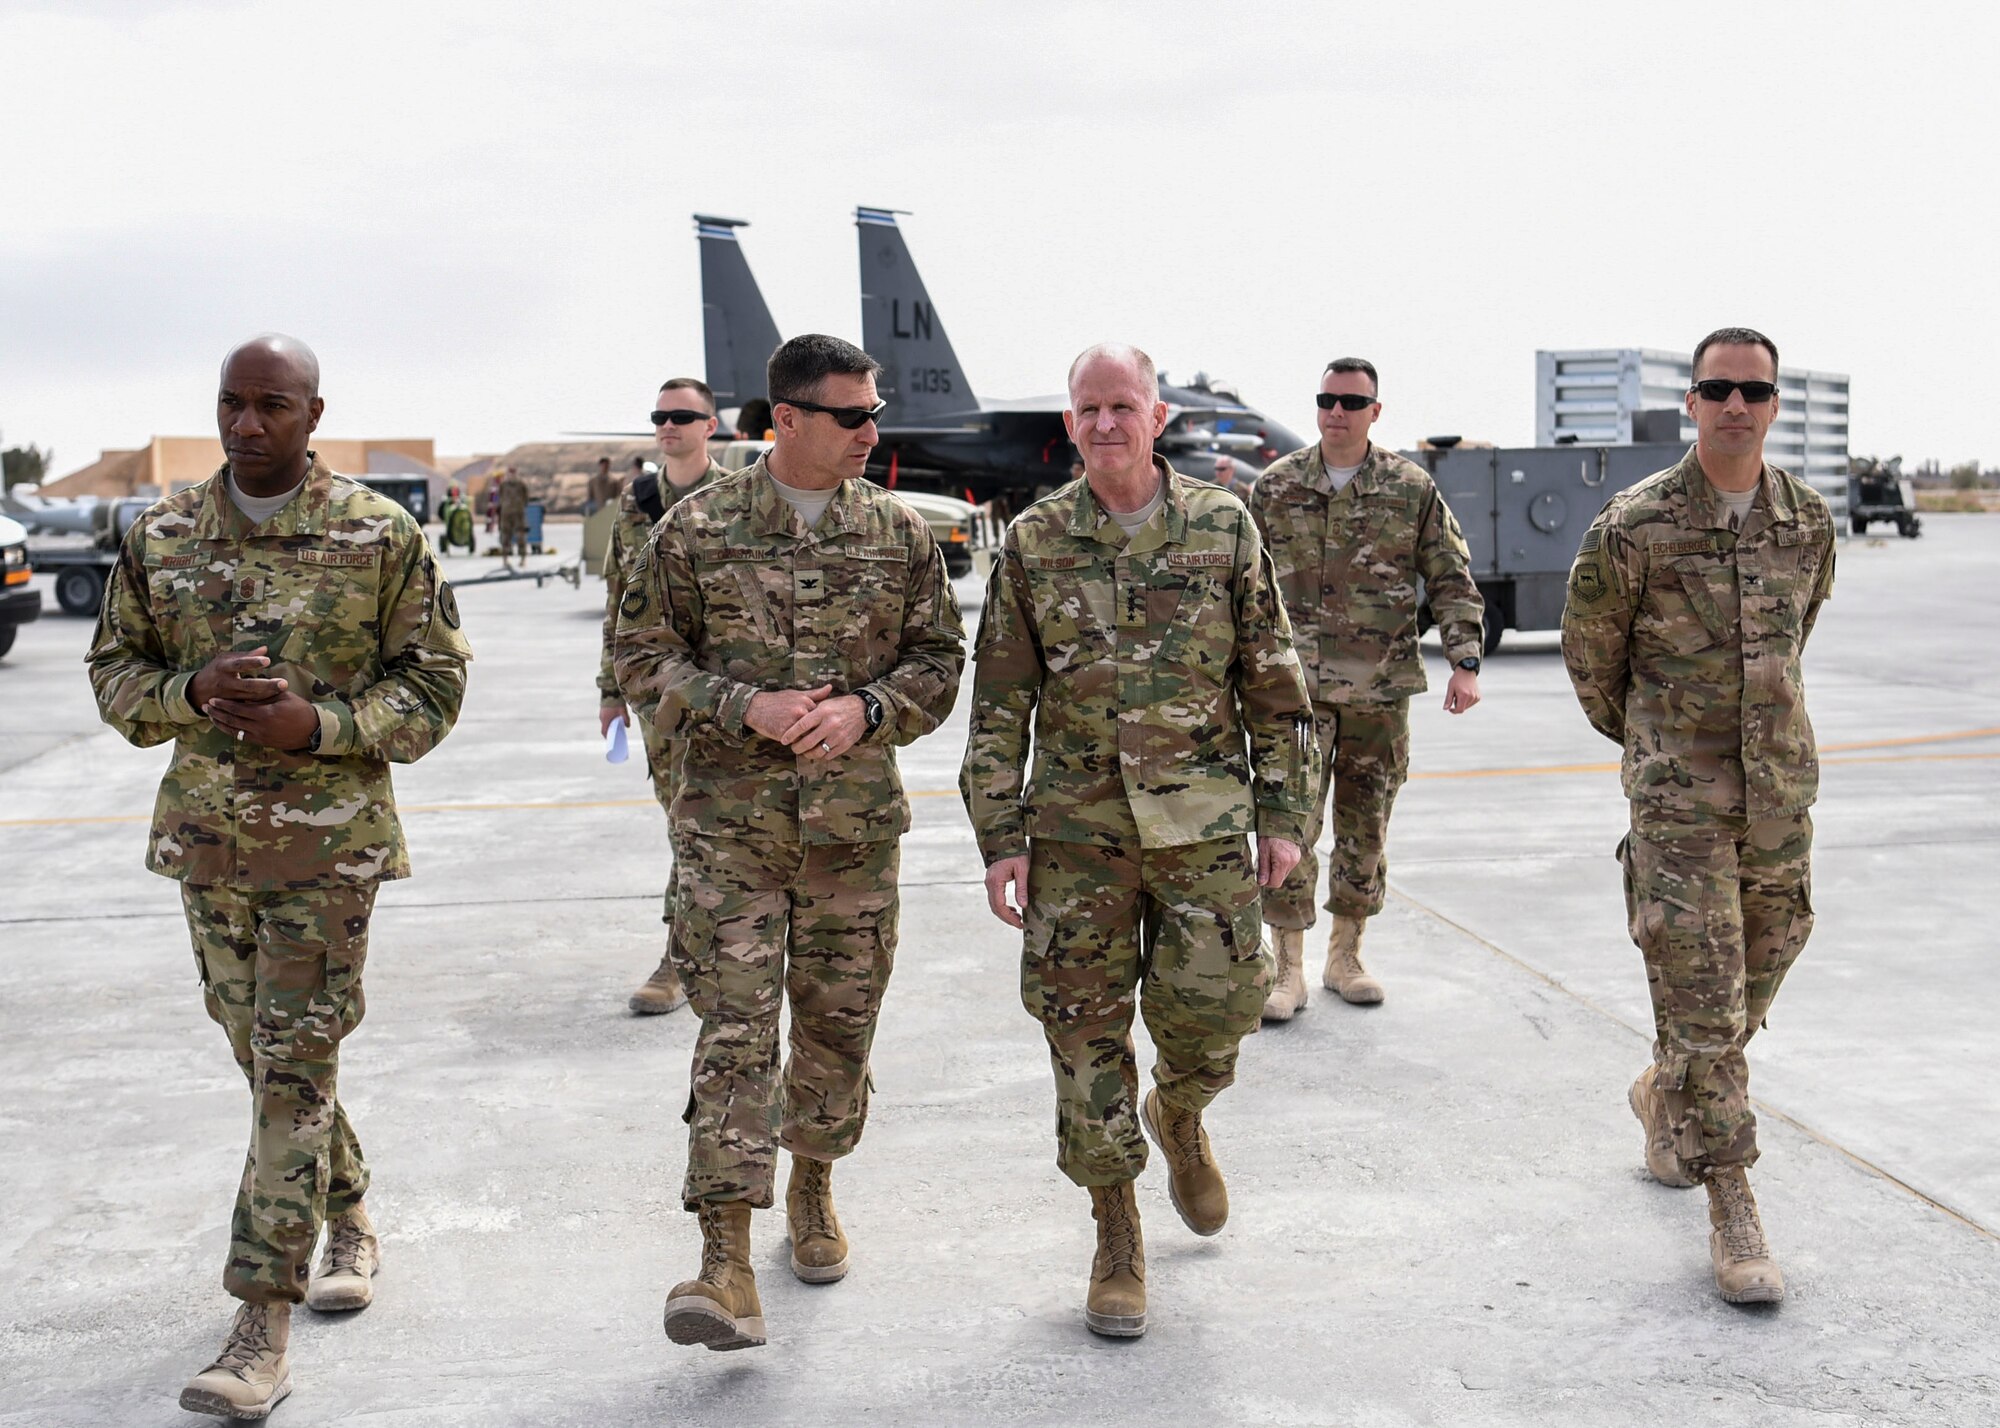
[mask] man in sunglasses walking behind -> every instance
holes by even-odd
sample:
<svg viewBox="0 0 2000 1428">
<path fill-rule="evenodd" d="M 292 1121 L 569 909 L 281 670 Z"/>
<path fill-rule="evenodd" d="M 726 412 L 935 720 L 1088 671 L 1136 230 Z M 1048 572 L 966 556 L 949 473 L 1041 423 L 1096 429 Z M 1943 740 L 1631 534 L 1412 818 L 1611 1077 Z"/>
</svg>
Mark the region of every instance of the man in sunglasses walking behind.
<svg viewBox="0 0 2000 1428">
<path fill-rule="evenodd" d="M 622 492 L 604 560 L 606 603 L 598 686 L 600 694 L 600 738 L 607 732 L 613 719 L 627 715 L 627 703 L 617 681 L 614 662 L 617 617 L 630 571 L 666 509 L 727 473 L 708 456 L 707 442 L 718 426 L 711 388 L 693 377 L 674 377 L 663 384 L 656 395 L 652 417 L 663 470 L 656 476 L 641 470 Z M 652 702 L 634 705 L 653 789 L 663 808 L 671 810 L 676 777 L 675 748 L 658 727 Z M 686 995 L 672 966 L 671 944 L 655 970 L 627 1000 L 630 1011 L 644 1016 L 671 1012 L 686 1003 Z M 670 880 L 662 920 L 671 926 L 673 898 Z"/>
<path fill-rule="evenodd" d="M 1278 969 L 1262 1013 L 1266 1021 L 1288 1021 L 1307 1004 L 1303 939 L 1316 920 L 1317 848 L 1331 786 L 1334 834 L 1326 909 L 1333 915 L 1322 984 L 1353 1005 L 1380 1003 L 1384 989 L 1362 964 L 1360 950 L 1366 922 L 1385 906 L 1387 832 L 1394 801 L 1407 776 L 1409 699 L 1428 687 L 1418 643 L 1419 579 L 1452 667 L 1443 708 L 1456 715 L 1478 703 L 1484 602 L 1470 575 L 1468 551 L 1457 521 L 1423 468 L 1370 442 L 1369 432 L 1381 413 L 1376 368 L 1363 358 L 1346 357 L 1328 364 L 1316 400 L 1321 441 L 1277 460 L 1256 482 L 1249 503 L 1270 550 L 1309 690 L 1322 760 L 1321 781 L 1299 864 L 1281 886 L 1263 894 L 1263 919 L 1270 928 Z"/>
<path fill-rule="evenodd" d="M 698 1275 L 670 1290 L 664 1328 L 673 1341 L 731 1350 L 766 1342 L 749 1249 L 751 1210 L 773 1204 L 777 1144 L 793 1152 L 786 1204 L 793 1271 L 806 1283 L 834 1282 L 848 1271 L 848 1244 L 831 1202 L 831 1162 L 856 1148 L 867 1112 L 869 1050 L 897 939 L 899 840 L 911 822 L 892 750 L 937 728 L 953 707 L 964 657 L 962 620 L 937 545 L 921 515 L 863 476 L 880 412 L 873 359 L 844 340 L 807 334 L 780 345 L 768 364 L 775 447 L 744 473 L 682 500 L 657 526 L 621 595 L 615 668 L 619 687 L 637 704 L 656 701 L 655 728 L 685 745 L 670 816 L 677 860 L 671 957 L 701 1022 L 693 1065 L 684 1207 L 698 1214 L 704 1247 Z M 779 1072 L 777 1034 L 781 999 L 791 1005 L 790 1054 Z"/>
<path fill-rule="evenodd" d="M 1571 680 L 1591 725 L 1623 748 L 1622 783 L 1631 804 L 1630 832 L 1620 845 L 1631 934 L 1645 961 L 1656 1026 L 1653 1059 L 1627 1093 L 1644 1130 L 1646 1167 L 1664 1185 L 1708 1187 L 1712 1265 L 1719 1292 L 1732 1303 L 1781 1300 L 1784 1281 L 1766 1242 L 1746 1174 L 1758 1155 L 1744 1052 L 1811 931 L 1810 850 L 1819 765 L 1803 692 L 1801 653 L 1834 578 L 1834 529 L 1823 499 L 1804 482 L 1763 461 L 1763 439 L 1778 412 L 1778 352 L 1770 339 L 1748 328 L 1723 328 L 1701 340 L 1685 405 L 1697 428 L 1697 442 L 1681 462 L 1613 497 L 1586 533 L 1571 573 L 1563 622 L 1563 652 Z"/>
</svg>

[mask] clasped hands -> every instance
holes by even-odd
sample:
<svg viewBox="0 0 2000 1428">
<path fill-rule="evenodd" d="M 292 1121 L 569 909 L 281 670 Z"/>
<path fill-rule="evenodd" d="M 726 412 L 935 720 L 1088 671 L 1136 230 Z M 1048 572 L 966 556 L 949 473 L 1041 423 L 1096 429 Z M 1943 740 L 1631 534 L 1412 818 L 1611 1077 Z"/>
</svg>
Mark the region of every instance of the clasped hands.
<svg viewBox="0 0 2000 1428">
<path fill-rule="evenodd" d="M 238 739 L 292 752 L 305 749 L 319 725 L 319 713 L 310 702 L 290 690 L 286 680 L 279 677 L 263 677 L 254 673 L 271 665 L 265 645 L 252 651 L 223 653 L 214 657 L 195 674 L 186 691 L 190 703 L 216 726 Z"/>
<path fill-rule="evenodd" d="M 759 735 L 787 746 L 796 756 L 809 759 L 824 759 L 843 754 L 854 746 L 866 732 L 866 709 L 857 695 L 834 696 L 831 684 L 807 691 L 782 690 L 761 692 L 753 696 L 744 715 L 746 725 Z"/>
</svg>

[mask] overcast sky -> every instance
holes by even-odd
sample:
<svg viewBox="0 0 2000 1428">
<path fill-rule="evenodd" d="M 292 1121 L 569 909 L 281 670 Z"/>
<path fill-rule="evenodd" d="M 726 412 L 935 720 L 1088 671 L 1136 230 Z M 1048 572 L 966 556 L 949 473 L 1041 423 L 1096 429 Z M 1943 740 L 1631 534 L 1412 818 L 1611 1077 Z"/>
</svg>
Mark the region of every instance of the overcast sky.
<svg viewBox="0 0 2000 1428">
<path fill-rule="evenodd" d="M 1386 442 L 1446 432 L 1531 444 L 1536 348 L 1643 345 L 1685 350 L 1715 325 L 1761 327 L 1793 363 L 1852 374 L 1854 450 L 1996 463 L 1995 76 L 2000 28 L 1990 4 L 1709 4 L 963 3 L 230 3 L 0 2 L 0 440 L 55 447 L 59 472 L 154 435 L 212 431 L 215 367 L 231 342 L 264 328 L 296 333 L 321 354 L 328 436 L 434 436 L 441 453 L 489 452 L 574 429 L 640 426 L 661 378 L 703 368 L 695 210 L 751 219 L 742 242 L 782 330 L 860 335 L 853 206 L 894 206 L 971 383 L 987 399 L 1057 391 L 1072 354 L 1097 339 L 1136 341 L 1177 375 L 1204 368 L 1302 431 L 1323 363 L 1356 352 L 1382 368 Z"/>
</svg>

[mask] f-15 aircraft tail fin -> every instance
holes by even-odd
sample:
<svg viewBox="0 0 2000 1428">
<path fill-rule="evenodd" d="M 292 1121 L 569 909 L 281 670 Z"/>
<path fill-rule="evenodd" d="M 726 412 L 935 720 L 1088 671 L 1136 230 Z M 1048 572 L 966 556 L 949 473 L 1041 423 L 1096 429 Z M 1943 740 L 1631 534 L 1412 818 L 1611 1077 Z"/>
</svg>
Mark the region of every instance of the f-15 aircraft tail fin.
<svg viewBox="0 0 2000 1428">
<path fill-rule="evenodd" d="M 694 220 L 700 245 L 706 376 L 719 407 L 739 407 L 751 398 L 766 398 L 766 363 L 782 340 L 734 232 L 747 221 L 696 213 Z"/>
<path fill-rule="evenodd" d="M 878 381 L 879 396 L 889 404 L 888 420 L 899 423 L 932 416 L 978 410 L 978 402 L 966 378 L 896 222 L 897 210 L 858 206 L 855 216 L 859 247 L 864 349 L 885 367 Z"/>
</svg>

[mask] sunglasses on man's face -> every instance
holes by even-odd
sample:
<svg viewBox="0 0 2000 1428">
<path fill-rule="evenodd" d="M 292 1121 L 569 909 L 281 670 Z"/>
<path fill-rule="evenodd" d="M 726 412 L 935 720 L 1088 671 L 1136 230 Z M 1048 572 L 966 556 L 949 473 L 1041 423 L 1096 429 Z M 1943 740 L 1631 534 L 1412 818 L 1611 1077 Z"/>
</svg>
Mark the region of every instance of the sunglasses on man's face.
<svg viewBox="0 0 2000 1428">
<path fill-rule="evenodd" d="M 1752 405 L 1768 401 L 1777 394 L 1778 388 L 1775 383 L 1764 381 L 1734 381 L 1726 379 L 1713 378 L 1692 382 L 1690 389 L 1709 402 L 1725 403 L 1733 392 L 1740 391 L 1746 403 Z"/>
<path fill-rule="evenodd" d="M 830 415 L 841 429 L 852 431 L 858 430 L 868 422 L 877 418 L 886 408 L 886 402 L 880 400 L 871 408 L 828 406 L 800 399 L 776 398 L 773 404 L 788 405 L 803 411 Z"/>
<path fill-rule="evenodd" d="M 1332 410 L 1337 406 L 1349 412 L 1359 412 L 1374 404 L 1377 398 L 1361 394 L 1338 394 L 1322 392 L 1316 395 L 1316 406 L 1322 410 Z"/>
<path fill-rule="evenodd" d="M 709 414 L 700 410 L 675 409 L 673 410 L 656 410 L 651 413 L 652 424 L 657 428 L 670 423 L 676 426 L 686 426 L 709 419 Z"/>
</svg>

